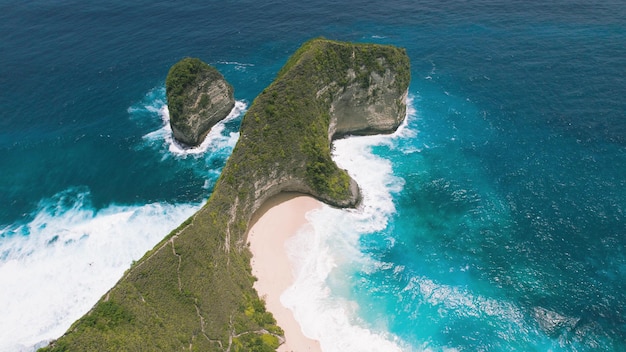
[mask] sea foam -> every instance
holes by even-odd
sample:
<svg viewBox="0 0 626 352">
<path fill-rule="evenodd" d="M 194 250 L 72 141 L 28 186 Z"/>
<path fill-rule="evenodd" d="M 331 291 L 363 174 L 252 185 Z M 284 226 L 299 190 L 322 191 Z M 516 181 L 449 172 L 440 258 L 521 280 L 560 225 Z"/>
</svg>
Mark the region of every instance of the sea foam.
<svg viewBox="0 0 626 352">
<path fill-rule="evenodd" d="M 201 204 L 180 204 L 158 203 L 131 205 L 110 205 L 101 210 L 91 206 L 89 190 L 84 186 L 61 192 L 48 199 L 42 199 L 27 223 L 9 225 L 0 230 L 0 288 L 0 304 L 3 308 L 3 318 L 0 322 L 0 351 L 31 351 L 64 333 L 72 323 L 88 311 L 106 291 L 112 287 L 130 265 L 198 209 Z M 154 129 L 156 120 L 161 120 L 157 128 L 143 136 L 143 142 L 136 148 L 150 148 L 161 155 L 161 159 L 184 159 L 189 156 L 206 159 L 201 171 L 206 175 L 205 188 L 210 188 L 219 175 L 220 167 L 235 146 L 240 133 L 227 131 L 226 124 L 242 116 L 246 110 L 246 103 L 238 100 L 229 115 L 213 127 L 201 145 L 194 148 L 184 148 L 172 138 L 164 87 L 159 87 L 148 92 L 143 100 L 128 109 L 130 118 L 149 129 Z"/>
<path fill-rule="evenodd" d="M 0 351 L 32 351 L 64 333 L 72 323 L 88 311 L 104 293 L 116 283 L 131 264 L 160 241 L 165 235 L 194 213 L 199 208 L 199 204 L 178 204 L 156 203 L 132 206 L 112 205 L 97 211 L 91 206 L 89 190 L 81 188 L 65 190 L 49 199 L 42 200 L 29 223 L 8 226 L 0 231 L 0 300 L 4 316 L 0 321 Z"/>
<path fill-rule="evenodd" d="M 407 346 L 396 337 L 378 327 L 374 328 L 360 318 L 358 304 L 348 298 L 350 294 L 350 272 L 362 268 L 375 267 L 375 263 L 360 251 L 359 241 L 362 236 L 385 229 L 392 214 L 396 212 L 392 194 L 402 191 L 404 180 L 393 175 L 392 165 L 389 161 L 373 154 L 372 147 L 384 145 L 394 148 L 398 139 L 413 136 L 416 132 L 409 129 L 406 122 L 394 134 L 349 138 L 335 141 L 333 145 L 333 158 L 340 167 L 345 169 L 359 184 L 364 199 L 358 209 L 338 209 L 326 206 L 306 214 L 310 223 L 286 243 L 286 250 L 294 266 L 295 282 L 281 295 L 281 303 L 292 311 L 306 336 L 319 340 L 323 351 L 401 351 Z M 406 119 L 413 118 L 415 110 L 410 106 Z"/>
<path fill-rule="evenodd" d="M 149 92 L 146 100 L 135 107 L 129 110 L 129 113 L 140 113 L 142 109 L 153 114 L 158 114 L 162 121 L 161 127 L 154 131 L 150 132 L 143 136 L 148 145 L 154 146 L 162 151 L 164 157 L 171 156 L 181 157 L 194 156 L 198 157 L 204 155 L 207 151 L 212 152 L 227 149 L 228 154 L 234 148 L 239 136 L 239 132 L 225 132 L 226 128 L 226 124 L 243 116 L 247 109 L 247 105 L 244 101 L 238 100 L 228 116 L 213 126 L 201 144 L 195 147 L 190 147 L 182 145 L 173 138 L 170 122 L 169 111 L 164 99 Z M 158 90 L 159 93 L 164 94 L 164 89 Z"/>
</svg>

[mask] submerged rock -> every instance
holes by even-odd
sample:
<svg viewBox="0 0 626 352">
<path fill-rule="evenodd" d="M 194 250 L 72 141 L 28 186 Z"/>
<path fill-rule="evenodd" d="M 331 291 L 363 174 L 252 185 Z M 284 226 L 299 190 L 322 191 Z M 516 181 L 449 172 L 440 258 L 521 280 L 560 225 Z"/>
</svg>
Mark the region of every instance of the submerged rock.
<svg viewBox="0 0 626 352">
<path fill-rule="evenodd" d="M 171 128 L 175 139 L 188 146 L 198 146 L 212 127 L 227 116 L 233 108 L 235 103 L 233 88 L 215 68 L 196 58 L 185 58 L 171 67 L 166 79 L 166 91 Z"/>
<path fill-rule="evenodd" d="M 578 323 L 579 319 L 562 315 L 554 311 L 541 307 L 533 307 L 533 314 L 535 319 L 543 331 L 549 336 L 555 336 L 561 333 L 563 330 L 568 331 L 572 330 L 576 325 Z"/>
</svg>

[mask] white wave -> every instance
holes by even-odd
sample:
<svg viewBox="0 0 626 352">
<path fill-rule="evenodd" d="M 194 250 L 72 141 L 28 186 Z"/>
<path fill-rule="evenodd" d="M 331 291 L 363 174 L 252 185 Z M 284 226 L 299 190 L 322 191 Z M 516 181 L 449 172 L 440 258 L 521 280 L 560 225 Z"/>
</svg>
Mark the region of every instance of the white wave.
<svg viewBox="0 0 626 352">
<path fill-rule="evenodd" d="M 218 63 L 223 64 L 231 65 L 244 66 L 254 66 L 254 64 L 246 63 L 242 63 L 235 61 L 218 61 Z"/>
<path fill-rule="evenodd" d="M 164 87 L 157 87 L 149 91 L 141 101 L 128 108 L 131 119 L 140 123 L 144 124 L 148 123 L 153 126 L 155 121 L 160 120 L 160 126 L 156 129 L 146 134 L 142 137 L 145 142 L 137 148 L 153 148 L 157 150 L 162 154 L 164 159 L 171 157 L 184 158 L 188 156 L 199 157 L 207 154 L 217 152 L 230 154 L 239 137 L 239 132 L 226 132 L 226 124 L 231 121 L 241 117 L 247 111 L 247 105 L 245 101 L 236 101 L 235 105 L 227 117 L 213 126 L 203 141 L 199 146 L 193 147 L 184 146 L 176 141 L 173 136 L 170 124 L 170 118 L 166 100 Z"/>
<path fill-rule="evenodd" d="M 132 116 L 136 115 L 140 115 L 144 112 L 156 113 L 160 110 L 162 106 L 166 104 L 165 87 L 161 86 L 162 87 L 156 87 L 147 92 L 142 102 L 133 105 L 126 110 Z"/>
<path fill-rule="evenodd" d="M 305 335 L 319 341 L 323 351 L 401 351 L 401 342 L 393 336 L 383 331 L 371 331 L 358 317 L 358 305 L 346 298 L 347 294 L 338 291 L 350 290 L 347 285 L 338 288 L 330 282 L 343 278 L 341 272 L 346 267 L 365 260 L 358 249 L 358 235 L 353 228 L 359 226 L 362 220 L 351 216 L 340 210 L 326 206 L 307 215 L 313 226 L 300 232 L 286 244 L 288 254 L 294 265 L 295 282 L 281 296 L 281 303 L 293 312 Z"/>
<path fill-rule="evenodd" d="M 218 61 L 217 64 L 232 65 L 238 67 L 252 67 L 256 65 L 249 63 L 243 63 L 235 61 Z"/>
<path fill-rule="evenodd" d="M 163 104 L 158 108 L 158 113 L 164 123 L 161 128 L 143 136 L 144 139 L 152 142 L 156 141 L 165 145 L 169 153 L 175 156 L 184 157 L 191 155 L 196 156 L 204 154 L 208 151 L 214 151 L 226 147 L 232 150 L 237 141 L 239 136 L 239 132 L 234 132 L 224 135 L 225 128 L 225 124 L 245 114 L 248 105 L 243 101 L 236 101 L 235 105 L 227 117 L 213 126 L 201 144 L 196 147 L 186 147 L 179 143 L 174 139 L 169 121 L 170 117 L 167 105 Z M 147 109 L 155 108 L 148 104 Z M 159 101 L 153 101 L 158 105 Z"/>
<path fill-rule="evenodd" d="M 232 66 L 234 66 L 235 70 L 240 71 L 246 71 L 248 67 L 252 67 L 255 66 L 254 64 L 237 62 L 235 61 L 219 61 L 216 63 L 220 64 Z"/>
<path fill-rule="evenodd" d="M 46 201 L 42 201 L 33 219 L 28 224 L 8 226 L 0 230 L 0 302 L 3 311 L 0 321 L 0 351 L 32 351 L 49 341 L 62 335 L 72 323 L 88 311 L 106 291 L 116 283 L 130 265 L 198 209 L 200 205 L 188 204 L 177 205 L 158 203 L 134 206 L 120 206 L 112 205 L 100 211 L 94 211 L 88 203 L 89 193 L 84 191 L 68 190 Z"/>
<path fill-rule="evenodd" d="M 362 191 L 363 201 L 359 209 L 338 209 L 326 206 L 306 214 L 310 224 L 286 243 L 286 250 L 294 266 L 295 282 L 281 295 L 281 303 L 292 311 L 306 336 L 319 340 L 323 351 L 400 351 L 406 348 L 405 344 L 396 337 L 379 327 L 375 331 L 369 328 L 372 322 L 363 322 L 358 315 L 359 305 L 347 298 L 351 289 L 345 276 L 356 266 L 360 268 L 373 268 L 376 264 L 361 253 L 359 242 L 361 236 L 386 229 L 389 217 L 396 211 L 392 195 L 402 190 L 405 180 L 393 175 L 392 165 L 389 161 L 373 154 L 371 150 L 373 146 L 384 145 L 394 148 L 398 138 L 411 138 L 414 134 L 405 122 L 393 135 L 356 137 L 335 141 L 333 148 L 333 159 L 357 181 Z M 407 120 L 413 117 L 414 109 L 410 108 Z"/>
<path fill-rule="evenodd" d="M 306 214 L 310 224 L 286 243 L 286 250 L 293 264 L 295 282 L 281 295 L 281 303 L 293 312 L 305 335 L 319 341 L 323 351 L 410 351 L 415 349 L 386 330 L 384 321 L 365 321 L 360 316 L 360 307 L 351 297 L 354 274 L 373 272 L 382 268 L 389 268 L 389 264 L 376 261 L 361 251 L 360 238 L 372 233 L 386 231 L 389 219 L 396 211 L 392 195 L 401 191 L 404 185 L 404 179 L 394 176 L 391 162 L 371 153 L 371 147 L 385 145 L 404 154 L 416 152 L 407 141 L 417 136 L 417 132 L 411 127 L 417 115 L 412 98 L 408 103 L 407 120 L 392 136 L 353 137 L 334 142 L 333 158 L 341 168 L 347 169 L 351 176 L 358 182 L 363 194 L 363 203 L 358 209 L 348 210 L 326 206 Z M 489 316 L 508 324 L 511 332 L 528 328 L 524 312 L 513 303 L 479 295 L 457 287 L 444 285 L 423 277 L 412 278 L 404 290 L 417 302 L 471 317 Z M 431 346 L 427 344 L 414 347 L 422 350 L 430 350 Z M 455 351 L 453 347 L 439 346 L 438 350 Z"/>
</svg>

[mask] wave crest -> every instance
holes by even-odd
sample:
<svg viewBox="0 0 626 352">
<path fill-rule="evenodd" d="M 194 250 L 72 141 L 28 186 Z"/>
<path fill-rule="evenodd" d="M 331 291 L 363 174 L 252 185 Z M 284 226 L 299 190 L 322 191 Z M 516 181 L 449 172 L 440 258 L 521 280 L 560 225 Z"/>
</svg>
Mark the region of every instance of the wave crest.
<svg viewBox="0 0 626 352">
<path fill-rule="evenodd" d="M 48 199 L 42 200 L 29 222 L 0 229 L 0 288 L 0 303 L 3 308 L 3 317 L 0 321 L 0 350 L 31 351 L 64 333 L 72 323 L 88 311 L 105 292 L 115 284 L 131 264 L 160 241 L 163 237 L 195 212 L 200 204 L 175 205 L 164 203 L 155 203 L 132 206 L 111 205 L 101 210 L 95 210 L 91 204 L 89 190 L 84 187 L 67 189 Z"/>
</svg>

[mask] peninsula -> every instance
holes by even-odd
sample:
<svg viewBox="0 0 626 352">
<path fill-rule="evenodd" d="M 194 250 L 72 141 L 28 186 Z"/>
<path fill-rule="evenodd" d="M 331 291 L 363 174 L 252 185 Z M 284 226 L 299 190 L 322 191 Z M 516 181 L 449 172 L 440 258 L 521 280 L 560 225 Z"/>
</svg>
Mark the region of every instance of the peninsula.
<svg viewBox="0 0 626 352">
<path fill-rule="evenodd" d="M 283 333 L 253 287 L 247 232 L 252 217 L 268 199 L 282 192 L 305 193 L 336 207 L 355 207 L 360 201 L 358 185 L 332 161 L 330 152 L 332 139 L 349 134 L 389 133 L 396 129 L 405 118 L 405 102 L 410 76 L 409 60 L 404 49 L 384 45 L 344 43 L 323 39 L 314 39 L 307 42 L 290 57 L 273 82 L 254 100 L 241 123 L 240 137 L 207 203 L 132 266 L 112 289 L 103 296 L 93 309 L 80 319 L 61 337 L 42 351 L 166 351 L 181 350 L 204 351 L 274 351 L 284 340 Z"/>
</svg>

